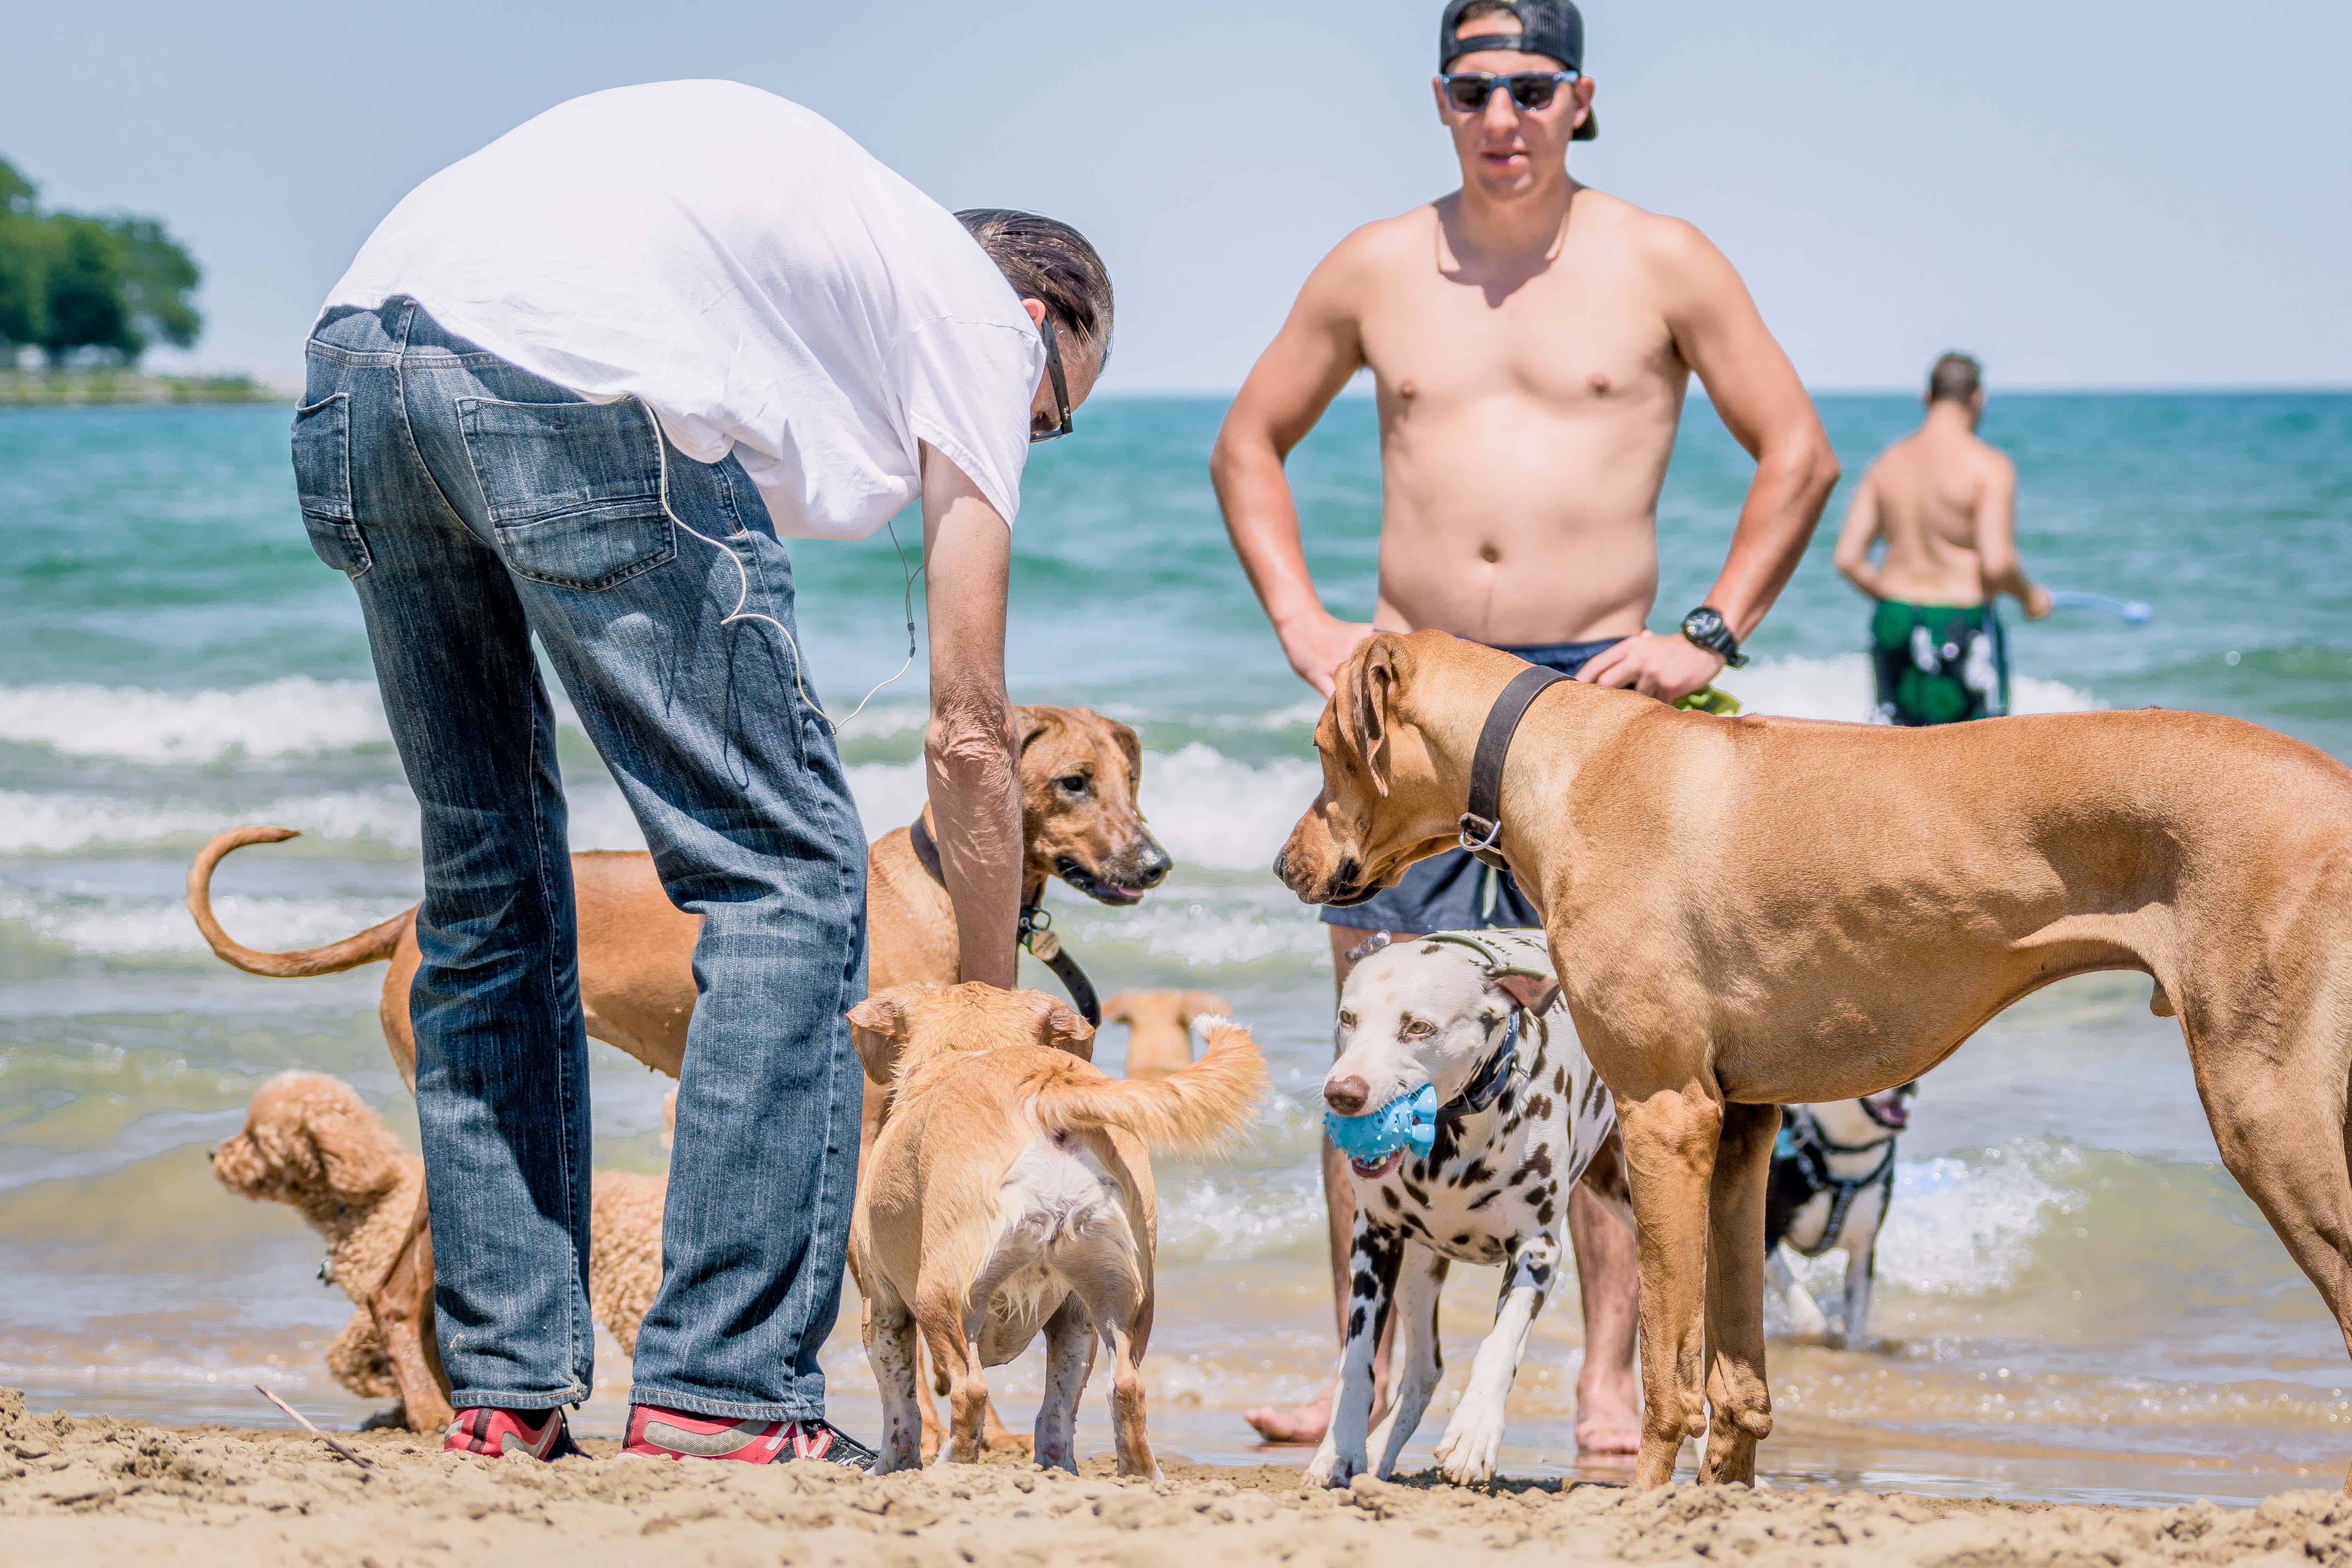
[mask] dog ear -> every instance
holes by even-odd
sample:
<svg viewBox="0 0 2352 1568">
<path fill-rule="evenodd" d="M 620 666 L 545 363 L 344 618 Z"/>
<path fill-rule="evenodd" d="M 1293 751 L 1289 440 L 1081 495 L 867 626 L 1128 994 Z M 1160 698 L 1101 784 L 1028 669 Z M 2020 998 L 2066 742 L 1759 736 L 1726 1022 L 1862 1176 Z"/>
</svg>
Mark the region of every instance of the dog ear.
<svg viewBox="0 0 2352 1568">
<path fill-rule="evenodd" d="M 1134 993 L 1121 992 L 1102 1004 L 1100 1008 L 1101 1019 L 1104 1024 L 1123 1023 L 1132 1026 L 1134 1020 L 1131 1005 Z"/>
<path fill-rule="evenodd" d="M 1070 1006 L 1061 1001 L 1033 992 L 1038 1002 L 1038 1037 L 1041 1043 L 1062 1049 L 1088 1062 L 1092 1061 L 1094 1028 Z"/>
<path fill-rule="evenodd" d="M 1126 761 L 1130 795 L 1139 794 L 1144 760 L 1139 734 L 1132 727 L 1114 720 L 1106 720 L 1114 740 Z"/>
<path fill-rule="evenodd" d="M 1234 1015 L 1232 1005 L 1217 994 L 1198 990 L 1184 992 L 1181 1005 L 1181 1021 L 1188 1029 L 1194 1021 L 1203 1016 L 1219 1016 L 1230 1017 Z"/>
<path fill-rule="evenodd" d="M 1559 994 L 1561 984 L 1555 978 L 1525 971 L 1506 971 L 1492 976 L 1493 984 L 1514 1001 L 1517 1005 L 1534 1015 L 1540 1015 L 1549 1009 Z"/>
<path fill-rule="evenodd" d="M 898 988 L 869 997 L 847 1011 L 846 1016 L 853 1028 L 853 1040 L 866 1076 L 877 1085 L 888 1086 L 894 1081 L 897 1068 L 911 1031 L 911 1016 Z"/>
<path fill-rule="evenodd" d="M 1396 651 L 1401 639 L 1392 634 L 1375 634 L 1340 668 L 1335 681 L 1334 702 L 1342 732 L 1366 767 L 1376 794 L 1384 799 L 1390 793 L 1391 755 L 1389 730 L 1393 690 L 1398 679 Z"/>
</svg>

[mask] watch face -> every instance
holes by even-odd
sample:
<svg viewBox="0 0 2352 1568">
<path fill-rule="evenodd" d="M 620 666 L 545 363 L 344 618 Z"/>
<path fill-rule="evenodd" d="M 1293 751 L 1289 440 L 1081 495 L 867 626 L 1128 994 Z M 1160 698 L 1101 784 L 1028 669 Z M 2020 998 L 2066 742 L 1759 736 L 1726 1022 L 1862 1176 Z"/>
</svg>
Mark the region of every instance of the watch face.
<svg viewBox="0 0 2352 1568">
<path fill-rule="evenodd" d="M 1720 614 L 1711 609 L 1703 608 L 1694 611 L 1685 618 L 1684 630 L 1696 638 L 1714 638 L 1721 634 L 1724 625 Z"/>
</svg>

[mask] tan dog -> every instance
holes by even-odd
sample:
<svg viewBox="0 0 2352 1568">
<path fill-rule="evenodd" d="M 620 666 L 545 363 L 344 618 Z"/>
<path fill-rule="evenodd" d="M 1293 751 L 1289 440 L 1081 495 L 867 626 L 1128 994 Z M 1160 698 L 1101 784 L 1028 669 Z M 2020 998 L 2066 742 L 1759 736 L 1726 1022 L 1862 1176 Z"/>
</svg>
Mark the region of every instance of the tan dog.
<svg viewBox="0 0 2352 1568">
<path fill-rule="evenodd" d="M 2152 975 L 2154 1012 L 2179 1017 L 2221 1157 L 2315 1285 L 2352 1345 L 2352 1175 L 2347 1175 L 2346 1109 L 2352 1037 L 2352 772 L 2315 749 L 2238 720 L 2161 711 L 2053 714 L 1918 730 L 1681 712 L 1630 692 L 1564 682 L 1528 709 L 1502 773 L 1500 850 L 1540 909 L 1579 1037 L 1616 1099 L 1637 1221 L 1644 1417 L 1636 1484 L 1668 1482 L 1684 1436 L 1707 1430 L 1702 1479 L 1747 1481 L 1771 1420 L 1761 1321 L 1763 1205 L 1780 1104 L 1860 1097 L 1919 1077 L 2017 998 L 2063 976 L 2119 968 Z M 1316 733 L 1326 784 L 1276 860 L 1276 874 L 1308 902 L 1357 902 L 1456 837 L 1480 731 L 1500 691 L 1525 666 L 1509 655 L 1426 631 L 1373 636 L 1345 664 Z"/>
<path fill-rule="evenodd" d="M 1097 1338 L 1112 1359 L 1113 1417 L 1119 1473 L 1156 1478 L 1138 1371 L 1152 1323 L 1156 1202 L 1147 1150 L 1205 1146 L 1239 1127 L 1265 1085 L 1265 1065 L 1247 1032 L 1231 1024 L 1213 1029 L 1204 1057 L 1171 1076 L 1147 1081 L 1111 1079 L 1070 1052 L 1093 1032 L 1067 1005 L 1039 994 L 971 984 L 901 986 L 864 1001 L 849 1014 L 869 1048 L 868 1074 L 891 1079 L 894 1096 L 852 1219 L 851 1262 L 865 1299 L 864 1336 L 884 1401 L 885 1432 L 877 1474 L 919 1464 L 917 1331 L 950 1383 L 950 1425 L 942 1459 L 977 1459 L 987 1394 L 983 1369 L 1016 1357 L 1042 1330 L 1047 1340 L 1047 1384 L 1034 1432 L 1038 1464 L 1075 1470 L 1074 1420 Z"/>
<path fill-rule="evenodd" d="M 1192 1028 L 1197 1020 L 1232 1016 L 1233 1008 L 1223 999 L 1204 991 L 1125 991 L 1110 998 L 1102 1007 L 1103 1024 L 1125 1023 L 1130 1030 L 1123 1076 L 1131 1079 L 1164 1077 L 1189 1065 L 1193 1059 Z"/>
<path fill-rule="evenodd" d="M 322 1073 L 287 1072 L 273 1079 L 252 1097 L 245 1128 L 212 1151 L 213 1173 L 224 1185 L 247 1198 L 292 1205 L 329 1246 L 320 1278 L 342 1289 L 356 1309 L 326 1352 L 326 1363 L 339 1384 L 363 1398 L 398 1397 L 400 1404 L 367 1424 L 441 1431 L 452 1418 L 432 1333 L 428 1237 L 415 1233 L 413 1218 L 424 1198 L 424 1167 L 348 1083 Z M 590 1285 L 591 1307 L 627 1353 L 660 1282 L 661 1218 L 667 1180 L 659 1176 L 601 1171 L 593 1175 Z M 422 1315 L 404 1318 L 405 1292 L 386 1292 L 384 1284 L 412 1244 L 428 1248 Z"/>
<path fill-rule="evenodd" d="M 1138 803 L 1143 755 L 1134 730 L 1081 707 L 1017 707 L 1024 837 L 1024 905 L 1036 904 L 1050 876 L 1108 905 L 1131 905 L 1164 879 L 1172 862 L 1146 826 Z M 590 851 L 572 856 L 579 942 L 579 984 L 587 1031 L 671 1078 L 677 1075 L 696 995 L 690 959 L 701 920 L 672 905 L 645 852 Z M 420 958 L 414 931 L 415 908 L 336 943 L 298 952 L 267 953 L 238 943 L 218 924 L 209 902 L 209 877 L 223 856 L 249 844 L 281 842 L 299 835 L 283 826 L 245 826 L 219 834 L 198 853 L 187 877 L 187 903 L 200 931 L 218 958 L 247 972 L 271 977 L 310 977 L 389 960 L 378 1014 L 394 1064 L 413 1090 L 415 1053 L 408 994 Z M 944 888 L 922 868 L 906 826 L 886 833 L 870 847 L 867 890 L 869 992 L 921 980 L 950 984 L 960 977 L 960 959 L 953 910 Z M 397 1314 L 430 1310 L 429 1242 L 425 1268 L 399 1277 L 413 1300 L 387 1307 Z M 870 1148 L 885 1103 L 880 1083 L 866 1084 L 861 1144 Z"/>
</svg>

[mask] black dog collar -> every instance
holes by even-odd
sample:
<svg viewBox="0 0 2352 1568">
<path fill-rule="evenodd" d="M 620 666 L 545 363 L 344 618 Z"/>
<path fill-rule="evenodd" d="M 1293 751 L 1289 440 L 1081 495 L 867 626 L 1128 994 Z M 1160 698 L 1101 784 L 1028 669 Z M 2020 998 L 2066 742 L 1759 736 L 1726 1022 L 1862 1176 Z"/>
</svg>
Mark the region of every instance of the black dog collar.
<svg viewBox="0 0 2352 1568">
<path fill-rule="evenodd" d="M 1500 869 L 1508 868 L 1499 848 L 1502 830 L 1499 798 L 1504 766 L 1517 727 L 1536 697 L 1551 685 L 1570 679 L 1557 671 L 1530 664 L 1506 686 L 1487 715 L 1474 753 L 1466 809 L 1459 823 L 1460 847 L 1484 864 Z"/>
<path fill-rule="evenodd" d="M 1066 989 L 1076 1007 L 1090 1026 L 1101 1026 L 1100 1001 L 1088 977 L 1051 931 L 1051 914 L 1038 905 L 1024 904 L 1019 912 L 1017 944 L 1046 965 Z M 911 847 L 926 873 L 942 887 L 946 886 L 938 847 L 923 816 L 919 816 L 909 826 Z"/>
<path fill-rule="evenodd" d="M 1439 1108 L 1437 1114 L 1441 1121 L 1455 1121 L 1484 1111 L 1492 1107 L 1516 1075 L 1521 1012 L 1516 1008 L 1511 1012 L 1501 1045 L 1494 1050 L 1461 1094 Z"/>
</svg>

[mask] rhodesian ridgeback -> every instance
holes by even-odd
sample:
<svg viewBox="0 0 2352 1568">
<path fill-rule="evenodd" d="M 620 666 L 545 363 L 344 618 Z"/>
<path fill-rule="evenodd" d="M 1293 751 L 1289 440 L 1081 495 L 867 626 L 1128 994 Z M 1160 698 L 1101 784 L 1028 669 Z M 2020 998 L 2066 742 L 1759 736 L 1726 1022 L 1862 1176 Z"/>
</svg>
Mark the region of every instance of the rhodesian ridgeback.
<svg viewBox="0 0 2352 1568">
<path fill-rule="evenodd" d="M 1765 1193 L 1780 1104 L 1860 1097 L 1918 1078 L 2020 996 L 2072 974 L 2128 969 L 2154 977 L 2153 1012 L 2179 1019 L 2221 1156 L 2324 1298 L 2352 1348 L 2352 1177 L 2347 1177 L 2346 1110 L 2352 1037 L 2352 771 L 2311 747 L 2236 719 L 2154 710 L 2016 717 L 1921 730 L 1681 712 L 1633 693 L 1570 682 L 1542 691 L 1526 712 L 1500 773 L 1498 850 L 1538 906 L 1579 1037 L 1617 1101 L 1637 1221 L 1644 1416 L 1635 1483 L 1667 1483 L 1685 1437 L 1707 1430 L 1702 1480 L 1752 1481 L 1755 1446 L 1772 1427 L 1761 1321 Z M 1373 636 L 1344 664 L 1316 732 L 1326 784 L 1276 859 L 1276 873 L 1306 901 L 1348 904 L 1391 883 L 1409 864 L 1456 843 L 1481 731 L 1522 661 L 1438 632 Z"/>
<path fill-rule="evenodd" d="M 1171 861 L 1147 826 L 1138 803 L 1142 756 L 1134 730 L 1081 707 L 1016 707 L 1024 837 L 1024 906 L 1034 906 L 1053 877 L 1108 905 L 1131 905 L 1165 878 Z M 702 921 L 669 901 L 646 852 L 587 851 L 572 856 L 579 944 L 579 986 L 587 1031 L 667 1076 L 677 1077 L 697 994 L 691 958 Z M 295 838 L 293 828 L 247 826 L 219 834 L 198 853 L 188 875 L 188 908 L 215 954 L 236 968 L 268 977 L 310 977 L 389 960 L 378 1009 L 394 1066 L 414 1090 L 415 1053 L 408 994 L 420 961 L 413 908 L 340 942 L 300 952 L 264 952 L 237 942 L 220 926 L 210 906 L 209 879 L 220 858 L 241 847 Z M 870 847 L 866 896 L 871 991 L 918 982 L 956 983 L 961 963 L 952 907 L 943 885 L 925 871 L 904 826 L 885 834 Z M 399 1366 L 410 1412 L 430 1411 L 444 1403 L 429 1395 L 423 1359 L 413 1355 Z M 867 1079 L 861 1146 L 870 1148 L 885 1104 L 885 1087 Z M 402 1306 L 410 1314 L 430 1314 L 430 1267 L 398 1276 L 421 1284 L 422 1297 Z"/>
</svg>

